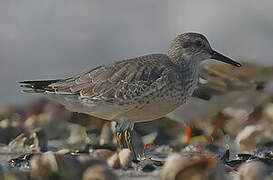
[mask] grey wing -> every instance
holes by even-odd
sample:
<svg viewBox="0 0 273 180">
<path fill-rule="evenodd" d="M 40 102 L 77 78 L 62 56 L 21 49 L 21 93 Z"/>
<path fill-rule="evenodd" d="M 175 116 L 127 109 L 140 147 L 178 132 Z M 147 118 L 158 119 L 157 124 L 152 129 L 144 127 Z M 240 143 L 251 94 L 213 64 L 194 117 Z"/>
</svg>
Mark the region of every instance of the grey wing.
<svg viewBox="0 0 273 180">
<path fill-rule="evenodd" d="M 162 83 L 164 78 L 168 78 L 169 72 L 168 66 L 164 63 L 158 63 L 167 58 L 165 55 L 157 55 L 150 55 L 144 56 L 137 58 L 118 62 L 108 65 L 99 67 L 81 75 L 67 79 L 59 81 L 48 86 L 54 89 L 55 93 L 64 94 L 73 94 L 77 93 L 80 94 L 81 98 L 86 98 L 94 100 L 111 102 L 120 101 L 118 102 L 130 101 L 150 94 L 165 86 L 167 84 Z"/>
</svg>

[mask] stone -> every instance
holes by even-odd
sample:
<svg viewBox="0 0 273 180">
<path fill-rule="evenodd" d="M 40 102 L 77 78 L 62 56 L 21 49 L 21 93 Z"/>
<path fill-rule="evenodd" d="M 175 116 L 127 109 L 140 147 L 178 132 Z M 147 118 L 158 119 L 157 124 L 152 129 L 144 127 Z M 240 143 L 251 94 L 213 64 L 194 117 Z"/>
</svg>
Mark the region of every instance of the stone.
<svg viewBox="0 0 273 180">
<path fill-rule="evenodd" d="M 13 115 L 19 111 L 14 107 L 10 105 L 0 105 L 0 120 L 3 118 L 9 118 Z"/>
<path fill-rule="evenodd" d="M 225 179 L 224 174 L 223 167 L 219 164 L 217 162 L 215 158 L 215 157 L 207 155 L 208 156 L 201 156 L 197 155 L 193 157 L 185 157 L 180 154 L 176 153 L 174 153 L 168 157 L 162 171 L 162 180 L 174 180 L 178 179 L 197 180 L 212 180 Z"/>
<path fill-rule="evenodd" d="M 273 103 L 269 103 L 267 104 L 266 104 L 263 110 L 263 114 L 270 120 L 273 121 Z"/>
<path fill-rule="evenodd" d="M 31 179 L 29 174 L 28 172 L 24 172 L 15 170 L 10 170 L 6 172 L 5 172 L 1 178 L 1 174 L 0 177 L 1 179 L 6 180 L 27 180 Z"/>
<path fill-rule="evenodd" d="M 176 175 L 180 169 L 180 167 L 188 160 L 182 156 L 181 155 L 177 153 L 173 153 L 168 157 L 166 162 L 163 168 L 162 173 L 162 180 L 174 180 L 176 176 Z"/>
<path fill-rule="evenodd" d="M 65 113 L 61 113 L 63 112 L 57 108 L 56 109 L 54 112 L 48 113 L 42 113 L 37 115 L 33 115 L 27 118 L 25 122 L 24 121 L 24 126 L 28 129 L 41 128 L 41 126 L 48 136 L 49 139 L 55 139 L 68 138 L 70 132 L 68 128 L 68 123 L 66 120 L 69 118 L 64 115 L 61 115 Z"/>
<path fill-rule="evenodd" d="M 111 122 L 106 122 L 103 126 L 101 130 L 101 134 L 99 142 L 100 145 L 102 146 L 106 145 L 113 146 L 114 143 L 113 142 L 114 135 L 111 127 Z"/>
<path fill-rule="evenodd" d="M 264 141 L 266 140 L 264 136 L 265 129 L 262 126 L 258 125 L 248 125 L 242 130 L 240 132 L 236 137 L 235 142 L 237 146 L 240 150 L 250 151 L 256 148 L 258 147 L 256 146 L 263 144 Z"/>
<path fill-rule="evenodd" d="M 38 152 L 43 151 L 47 151 L 47 142 L 48 144 L 47 136 L 43 130 L 44 129 L 37 128 L 30 132 L 23 133 L 18 136 L 13 140 L 9 143 L 9 146 L 14 149 L 15 148 L 27 151 Z"/>
<path fill-rule="evenodd" d="M 112 156 L 115 152 L 111 150 L 107 149 L 96 149 L 98 150 L 94 150 L 92 153 L 93 157 L 96 158 L 102 158 L 106 160 Z"/>
<path fill-rule="evenodd" d="M 72 123 L 68 125 L 68 129 L 70 130 L 70 135 L 67 141 L 68 141 L 69 144 L 78 144 L 85 143 L 87 138 L 87 136 L 86 132 L 85 127 L 82 126 L 77 124 L 72 124 Z"/>
<path fill-rule="evenodd" d="M 71 152 L 71 150 L 67 149 L 60 149 L 60 150 L 55 153 L 58 154 L 67 154 Z"/>
<path fill-rule="evenodd" d="M 143 172 L 151 172 L 155 170 L 156 168 L 154 165 L 150 164 L 146 164 L 142 169 Z"/>
<path fill-rule="evenodd" d="M 266 166 L 264 163 L 257 161 L 250 161 L 252 162 L 247 162 L 240 166 L 238 170 L 238 174 L 235 176 L 234 180 L 260 180 L 265 179 L 267 175 L 266 172 L 267 167 Z"/>
<path fill-rule="evenodd" d="M 107 162 L 108 166 L 114 169 L 119 169 L 120 167 L 120 163 L 119 156 L 117 152 L 115 152 L 111 157 L 107 159 Z"/>
<path fill-rule="evenodd" d="M 31 167 L 31 172 L 30 172 L 33 177 L 43 177 L 43 179 L 50 179 L 54 178 L 59 179 L 79 179 L 84 170 L 83 165 L 75 158 L 77 157 L 72 156 L 69 154 L 57 154 L 49 151 L 49 152 L 44 153 L 39 155 L 36 155 L 32 158 L 30 163 Z"/>
<path fill-rule="evenodd" d="M 3 179 L 4 173 L 4 171 L 1 164 L 0 167 L 0 179 Z"/>
<path fill-rule="evenodd" d="M 106 166 L 101 164 L 97 164 L 87 168 L 84 173 L 82 179 L 85 180 L 116 180 L 117 178 L 117 176 Z"/>
<path fill-rule="evenodd" d="M 121 167 L 126 168 L 130 168 L 132 165 L 132 161 L 134 156 L 133 154 L 130 150 L 126 148 L 127 149 L 122 149 L 119 153 L 118 155 Z"/>
</svg>

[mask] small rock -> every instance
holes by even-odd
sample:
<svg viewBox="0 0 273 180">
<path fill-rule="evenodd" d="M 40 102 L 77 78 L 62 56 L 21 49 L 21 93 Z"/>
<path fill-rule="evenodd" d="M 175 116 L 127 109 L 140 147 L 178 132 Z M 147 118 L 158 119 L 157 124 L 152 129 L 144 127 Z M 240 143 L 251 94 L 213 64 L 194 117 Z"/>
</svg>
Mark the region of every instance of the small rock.
<svg viewBox="0 0 273 180">
<path fill-rule="evenodd" d="M 36 128 L 34 127 L 45 125 L 47 122 L 48 121 L 50 120 L 50 115 L 48 114 L 43 113 L 38 115 L 33 115 L 27 118 L 25 122 L 24 121 L 24 126 L 30 129 L 32 128 Z"/>
<path fill-rule="evenodd" d="M 122 149 L 119 153 L 118 155 L 120 163 L 123 168 L 127 168 L 131 167 L 133 158 L 133 154 L 130 150 L 126 148 L 127 149 Z"/>
<path fill-rule="evenodd" d="M 6 128 L 1 128 L 0 126 L 0 143 L 7 144 L 12 140 L 19 134 L 23 132 L 24 130 L 19 128 L 15 128 L 10 126 Z"/>
<path fill-rule="evenodd" d="M 21 118 L 19 114 L 15 113 L 11 118 L 1 119 L 1 116 L 0 119 L 0 143 L 2 143 L 7 144 L 19 134 L 25 131 L 24 127 L 23 127 Z"/>
<path fill-rule="evenodd" d="M 162 173 L 162 180 L 174 180 L 181 167 L 187 160 L 187 159 L 182 156 L 181 155 L 177 153 L 173 153 L 168 157 L 166 162 L 163 168 Z"/>
<path fill-rule="evenodd" d="M 264 135 L 263 137 L 264 131 L 265 131 L 263 127 L 259 125 L 248 125 L 237 135 L 235 140 L 236 144 L 237 145 L 239 149 L 243 150 L 250 151 L 257 148 L 258 145 L 262 144 L 265 139 Z"/>
<path fill-rule="evenodd" d="M 113 145 L 113 141 L 114 135 L 111 127 L 111 123 L 110 122 L 106 122 L 103 126 L 101 131 L 101 135 L 100 138 L 99 143 L 101 146 L 106 145 L 112 146 Z"/>
<path fill-rule="evenodd" d="M 215 158 L 213 157 L 208 156 L 206 157 L 202 156 L 190 157 L 184 157 L 180 154 L 174 153 L 168 157 L 167 161 L 164 166 L 163 168 L 162 175 L 162 179 L 165 180 L 185 179 L 190 180 L 201 179 L 208 180 L 212 180 L 225 179 L 223 169 L 220 165 L 218 165 Z"/>
<path fill-rule="evenodd" d="M 238 174 L 239 175 L 235 176 L 234 180 L 260 180 L 265 179 L 266 175 L 266 165 L 264 163 L 257 161 L 253 161 L 251 162 L 247 162 L 240 166 L 238 170 Z"/>
<path fill-rule="evenodd" d="M 94 158 L 89 155 L 81 155 L 76 158 L 83 164 L 83 165 L 85 169 L 91 166 L 96 165 L 102 165 L 107 166 L 107 162 L 103 159 L 99 158 Z"/>
<path fill-rule="evenodd" d="M 155 170 L 156 168 L 154 165 L 150 164 L 146 164 L 142 169 L 143 172 L 151 172 Z"/>
<path fill-rule="evenodd" d="M 70 131 L 70 135 L 68 139 L 68 143 L 72 144 L 76 144 L 85 143 L 86 141 L 87 136 L 86 132 L 85 127 L 82 126 L 77 124 L 72 124 L 72 123 L 68 125 L 68 127 Z"/>
<path fill-rule="evenodd" d="M 108 166 L 114 169 L 119 169 L 120 167 L 120 162 L 118 153 L 115 152 L 111 157 L 107 159 L 107 162 Z"/>
<path fill-rule="evenodd" d="M 49 103 L 45 105 L 43 112 L 38 114 L 34 113 L 34 115 L 29 116 L 24 123 L 25 127 L 29 129 L 37 128 L 41 128 L 42 127 L 48 136 L 49 139 L 53 139 L 68 138 L 70 132 L 68 128 L 69 123 L 67 121 L 71 116 L 71 112 L 69 112 L 62 107 L 58 107 L 60 106 Z M 46 107 L 51 107 L 49 108 Z"/>
<path fill-rule="evenodd" d="M 86 164 L 87 164 L 94 159 L 93 157 L 88 154 L 80 154 L 82 155 L 78 155 L 76 156 L 77 160 L 80 160 L 78 161 L 85 165 Z M 89 166 L 88 164 L 87 166 Z"/>
<path fill-rule="evenodd" d="M 107 149 L 96 149 L 98 150 L 94 150 L 92 153 L 93 157 L 96 158 L 102 158 L 106 160 L 112 156 L 115 152 Z"/>
<path fill-rule="evenodd" d="M 71 150 L 67 149 L 62 149 L 58 151 L 57 150 L 56 154 L 67 154 L 71 152 Z"/>
<path fill-rule="evenodd" d="M 263 113 L 266 117 L 272 121 L 273 121 L 273 103 L 270 103 L 266 104 L 264 108 Z"/>
<path fill-rule="evenodd" d="M 63 155 L 54 153 L 50 151 L 40 155 L 36 155 L 32 158 L 30 163 L 31 165 L 31 175 L 35 177 L 43 177 L 43 179 L 50 179 L 54 177 L 54 178 L 59 179 L 79 179 L 83 171 L 83 168 L 80 162 L 75 157 L 68 154 Z"/>
<path fill-rule="evenodd" d="M 18 111 L 15 107 L 8 105 L 1 105 L 0 108 L 0 120 L 1 118 L 1 117 L 8 118 L 9 118 Z"/>
<path fill-rule="evenodd" d="M 9 124 L 9 120 L 8 119 L 4 119 L 0 121 L 0 128 L 8 128 L 10 123 Z"/>
<path fill-rule="evenodd" d="M 13 148 L 16 148 L 25 150 L 29 150 L 34 152 L 47 151 L 47 144 L 48 142 L 47 137 L 45 133 L 42 129 L 35 129 L 31 132 L 27 133 L 23 133 L 18 136 L 13 140 L 9 143 L 9 146 Z"/>
<path fill-rule="evenodd" d="M 1 165 L 0 166 L 0 179 L 3 179 L 4 173 L 4 172 Z"/>
<path fill-rule="evenodd" d="M 0 177 L 1 179 L 8 180 L 27 180 L 31 179 L 29 173 L 27 172 L 12 170 L 10 170 L 6 172 L 2 175 L 4 176 L 2 178 L 0 174 Z"/>
<path fill-rule="evenodd" d="M 117 176 L 106 166 L 101 164 L 97 164 L 92 166 L 88 168 L 87 168 L 83 175 L 83 180 L 116 180 L 117 178 Z"/>
</svg>

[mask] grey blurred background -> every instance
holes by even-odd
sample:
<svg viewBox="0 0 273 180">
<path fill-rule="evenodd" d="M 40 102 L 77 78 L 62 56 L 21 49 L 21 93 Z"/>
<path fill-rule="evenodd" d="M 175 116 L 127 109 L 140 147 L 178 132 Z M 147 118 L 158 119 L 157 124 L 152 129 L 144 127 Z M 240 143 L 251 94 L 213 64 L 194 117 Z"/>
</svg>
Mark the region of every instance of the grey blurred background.
<svg viewBox="0 0 273 180">
<path fill-rule="evenodd" d="M 235 59 L 242 58 L 265 65 L 273 64 L 272 58 L 273 46 L 273 1 L 228 0 L 230 1 L 206 0 L 185 1 L 146 0 L 129 1 L 123 0 L 108 1 L 102 0 L 85 1 L 81 0 L 48 0 L 44 1 L 30 0 L 0 0 L 0 80 L 1 85 L 0 96 L 0 104 L 10 103 L 19 105 L 39 96 L 21 94 L 17 82 L 21 80 L 61 78 L 80 73 L 99 65 L 127 58 L 134 57 L 150 53 L 165 53 L 171 42 L 178 34 L 189 31 L 200 32 L 207 36 L 212 46 L 221 52 Z"/>
</svg>

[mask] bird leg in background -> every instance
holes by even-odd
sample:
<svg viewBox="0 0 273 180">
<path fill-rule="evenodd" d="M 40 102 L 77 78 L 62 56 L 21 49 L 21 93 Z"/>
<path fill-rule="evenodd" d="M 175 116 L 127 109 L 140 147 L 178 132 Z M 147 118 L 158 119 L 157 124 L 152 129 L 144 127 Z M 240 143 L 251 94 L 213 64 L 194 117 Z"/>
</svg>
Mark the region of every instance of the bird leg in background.
<svg viewBox="0 0 273 180">
<path fill-rule="evenodd" d="M 131 131 L 127 129 L 126 131 L 125 129 L 124 135 L 125 133 L 125 138 L 127 145 L 131 152 L 133 152 L 134 156 L 134 160 L 137 160 L 136 154 L 133 147 L 132 142 L 132 136 Z"/>
<path fill-rule="evenodd" d="M 225 117 L 223 113 L 221 112 L 219 112 L 217 116 L 215 125 L 213 130 L 211 134 L 207 139 L 208 143 L 212 143 L 215 135 L 216 135 L 217 131 L 222 125 L 224 121 Z"/>
<path fill-rule="evenodd" d="M 186 134 L 186 143 L 189 144 L 191 140 L 192 129 L 188 124 L 185 128 Z"/>
<path fill-rule="evenodd" d="M 143 151 L 142 153 L 145 159 L 146 159 L 145 153 L 148 148 L 150 148 L 151 149 L 153 142 L 150 142 L 148 143 L 144 146 Z"/>
</svg>

